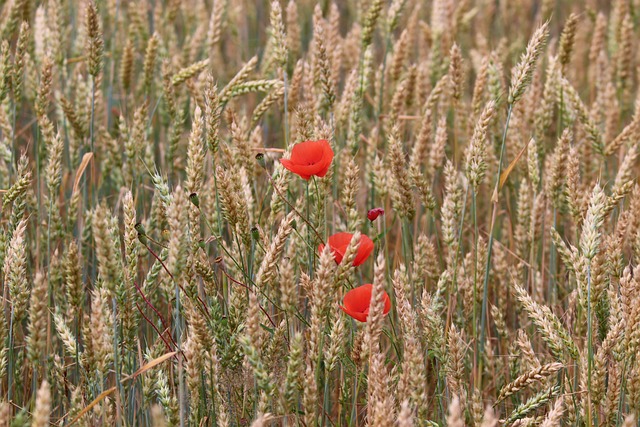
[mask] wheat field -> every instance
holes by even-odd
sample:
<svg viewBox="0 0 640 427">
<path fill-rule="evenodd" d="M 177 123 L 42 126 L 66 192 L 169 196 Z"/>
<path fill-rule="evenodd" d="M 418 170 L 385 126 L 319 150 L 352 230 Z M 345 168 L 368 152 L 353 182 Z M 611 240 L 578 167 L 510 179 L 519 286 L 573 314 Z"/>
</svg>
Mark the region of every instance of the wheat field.
<svg viewBox="0 0 640 427">
<path fill-rule="evenodd" d="M 640 0 L 1 0 L 0 5 L 0 273 L 3 312 L 0 318 L 0 426 L 250 426 L 355 427 L 640 426 L 640 280 L 633 270 L 640 259 L 640 90 L 640 61 L 636 52 L 640 30 Z"/>
</svg>

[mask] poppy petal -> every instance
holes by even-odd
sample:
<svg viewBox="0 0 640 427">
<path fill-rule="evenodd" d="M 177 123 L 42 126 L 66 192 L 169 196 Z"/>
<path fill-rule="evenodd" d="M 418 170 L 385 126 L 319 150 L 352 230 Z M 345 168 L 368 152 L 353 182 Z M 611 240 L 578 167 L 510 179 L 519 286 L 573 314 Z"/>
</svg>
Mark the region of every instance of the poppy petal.
<svg viewBox="0 0 640 427">
<path fill-rule="evenodd" d="M 369 256 L 370 256 L 373 251 L 374 247 L 374 243 L 369 237 L 365 235 L 361 235 L 360 243 L 359 245 L 357 254 L 353 264 L 354 266 L 358 266 L 364 263 Z"/>
<path fill-rule="evenodd" d="M 324 148 L 320 141 L 307 141 L 296 144 L 291 151 L 291 160 L 298 165 L 313 165 L 319 162 L 324 156 Z"/>
<path fill-rule="evenodd" d="M 368 311 L 367 313 L 353 311 L 346 308 L 347 307 L 340 306 L 340 307 L 343 311 L 344 312 L 351 317 L 361 322 L 366 322 L 366 319 L 368 315 Z"/>
<path fill-rule="evenodd" d="M 344 232 L 337 233 L 329 237 L 327 243 L 331 248 L 337 263 L 340 264 L 353 237 L 353 233 Z M 365 262 L 366 260 L 372 253 L 374 248 L 374 243 L 367 235 L 361 235 L 361 237 L 356 255 L 353 262 L 353 266 L 358 266 Z"/>
<path fill-rule="evenodd" d="M 322 170 L 323 166 L 318 164 L 308 165 L 302 165 L 293 163 L 289 170 L 301 176 L 301 177 L 308 176 L 304 179 L 309 179 L 310 176 L 319 174 L 317 173 Z"/>
<path fill-rule="evenodd" d="M 307 180 L 312 176 L 324 177 L 330 167 L 334 154 L 328 141 L 323 140 L 317 141 L 307 141 L 296 144 L 292 149 L 291 154 L 289 159 L 281 159 L 281 162 L 285 168 Z"/>
<path fill-rule="evenodd" d="M 346 308 L 351 311 L 358 312 L 362 313 L 369 308 L 371 296 L 372 288 L 373 284 L 366 284 L 355 288 L 346 293 L 343 299 L 343 303 Z"/>
<path fill-rule="evenodd" d="M 324 151 L 323 156 L 321 163 L 321 168 L 317 175 L 319 177 L 324 177 L 327 173 L 334 157 L 334 153 L 330 146 L 328 142 L 322 146 Z"/>
<path fill-rule="evenodd" d="M 339 264 L 341 263 L 344 256 L 344 251 L 338 248 L 332 248 L 332 253 L 337 264 Z"/>
<path fill-rule="evenodd" d="M 353 234 L 344 232 L 342 233 L 337 233 L 329 237 L 327 242 L 331 249 L 335 260 L 337 264 L 341 263 L 347 248 Z"/>
<path fill-rule="evenodd" d="M 351 241 L 353 234 L 346 232 L 342 232 L 331 235 L 328 239 L 329 244 L 332 248 L 341 249 L 343 252 L 347 248 Z"/>
<path fill-rule="evenodd" d="M 300 169 L 299 166 L 292 162 L 291 160 L 287 159 L 280 159 L 280 161 L 284 168 L 294 173 L 295 173 L 305 180 L 309 180 L 311 175 L 305 174 L 306 173 L 301 173 L 299 169 Z"/>
<path fill-rule="evenodd" d="M 366 322 L 369 312 L 373 284 L 365 284 L 348 291 L 343 298 L 343 306 L 339 306 L 346 314 L 361 322 Z M 384 302 L 383 315 L 387 315 L 391 308 L 391 303 L 389 295 L 383 290 L 383 300 Z"/>
</svg>

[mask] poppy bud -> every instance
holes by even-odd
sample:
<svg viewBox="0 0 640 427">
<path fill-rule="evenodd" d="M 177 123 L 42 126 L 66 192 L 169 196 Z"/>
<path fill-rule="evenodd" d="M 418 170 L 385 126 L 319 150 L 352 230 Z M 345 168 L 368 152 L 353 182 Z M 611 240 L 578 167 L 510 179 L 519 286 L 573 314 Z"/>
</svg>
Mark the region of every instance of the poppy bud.
<svg viewBox="0 0 640 427">
<path fill-rule="evenodd" d="M 146 232 L 142 223 L 141 222 L 137 222 L 134 227 L 135 229 L 135 230 L 144 235 Z"/>
<path fill-rule="evenodd" d="M 385 212 L 383 208 L 374 208 L 370 210 L 369 210 L 367 214 L 367 218 L 372 222 L 376 220 L 379 216 L 384 215 Z"/>
<path fill-rule="evenodd" d="M 257 161 L 261 167 L 266 168 L 266 163 L 264 153 L 257 153 L 255 157 Z"/>
<path fill-rule="evenodd" d="M 260 237 L 258 228 L 255 226 L 251 228 L 251 235 L 253 239 L 253 240 L 258 241 Z"/>
<path fill-rule="evenodd" d="M 146 236 L 146 233 L 144 227 L 141 222 L 137 222 L 134 227 L 135 229 L 138 233 L 138 239 L 142 244 L 147 245 L 148 240 Z"/>
<path fill-rule="evenodd" d="M 143 233 L 138 233 L 137 238 L 138 236 L 138 240 L 143 244 L 146 245 L 148 244 L 148 240 L 146 236 L 147 235 L 141 234 Z"/>
<path fill-rule="evenodd" d="M 200 207 L 199 197 L 198 197 L 197 193 L 194 192 L 189 195 L 189 198 L 192 204 L 198 208 Z"/>
<path fill-rule="evenodd" d="M 204 239 L 199 239 L 198 244 L 199 247 L 204 250 L 205 248 L 205 243 L 206 243 Z"/>
</svg>

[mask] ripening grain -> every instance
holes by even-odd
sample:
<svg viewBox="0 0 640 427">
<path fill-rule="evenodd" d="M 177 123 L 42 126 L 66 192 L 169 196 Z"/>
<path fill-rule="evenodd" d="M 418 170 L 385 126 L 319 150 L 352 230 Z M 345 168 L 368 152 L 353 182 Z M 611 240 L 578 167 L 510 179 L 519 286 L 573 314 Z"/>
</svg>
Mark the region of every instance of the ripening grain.
<svg viewBox="0 0 640 427">
<path fill-rule="evenodd" d="M 640 258 L 640 187 L 638 183 L 640 122 L 638 1 L 458 0 L 184 0 L 8 0 L 0 3 L 0 273 L 3 309 L 0 318 L 0 426 L 369 426 L 374 427 L 633 426 L 640 417 L 640 280 L 635 268 Z"/>
</svg>

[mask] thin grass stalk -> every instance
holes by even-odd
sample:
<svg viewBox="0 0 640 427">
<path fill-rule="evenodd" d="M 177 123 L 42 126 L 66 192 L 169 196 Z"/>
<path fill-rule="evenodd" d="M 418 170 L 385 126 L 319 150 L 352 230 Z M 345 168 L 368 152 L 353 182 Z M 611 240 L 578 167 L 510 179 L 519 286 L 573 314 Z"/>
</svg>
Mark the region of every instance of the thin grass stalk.
<svg viewBox="0 0 640 427">
<path fill-rule="evenodd" d="M 555 287 L 556 265 L 556 259 L 557 257 L 556 248 L 552 238 L 550 241 L 549 270 L 548 291 L 548 295 L 551 300 L 551 305 L 553 305 L 555 298 L 556 291 Z M 557 210 L 554 205 L 553 212 L 553 229 L 556 229 L 557 225 Z"/>
<path fill-rule="evenodd" d="M 17 112 L 16 103 L 14 99 L 12 102 L 12 129 L 13 129 L 11 141 L 11 153 L 10 164 L 8 168 L 8 179 L 11 183 L 16 155 L 15 157 L 16 151 L 16 134 L 15 130 L 16 128 Z"/>
<path fill-rule="evenodd" d="M 258 238 L 254 238 L 253 234 L 251 238 L 249 257 L 248 258 L 248 264 L 247 269 L 248 267 L 248 274 L 247 272 L 248 277 L 254 277 L 253 271 L 255 254 L 256 243 Z"/>
<path fill-rule="evenodd" d="M 42 167 L 40 159 L 40 144 L 42 143 L 41 132 L 38 128 L 36 131 L 36 136 L 34 144 L 34 152 L 36 163 L 36 171 L 37 175 L 36 182 L 37 193 L 36 198 L 37 203 L 36 210 L 37 214 L 36 215 L 37 222 L 36 227 L 36 234 L 40 236 L 41 212 L 41 171 Z M 36 250 L 39 255 L 40 252 L 40 239 L 38 239 L 36 243 Z M 43 260 L 38 257 L 36 258 L 38 265 L 43 266 Z"/>
<path fill-rule="evenodd" d="M 385 48 L 382 59 L 382 64 L 380 85 L 380 89 L 378 94 L 378 98 L 377 113 L 376 115 L 378 127 L 380 122 L 383 106 L 385 79 L 387 62 L 389 49 L 391 48 L 391 31 L 387 31 L 385 38 Z"/>
<path fill-rule="evenodd" d="M 509 103 L 508 108 L 507 117 L 502 138 L 496 180 L 492 202 L 493 206 L 492 211 L 491 224 L 489 234 L 489 239 L 487 247 L 487 260 L 485 266 L 485 271 L 483 285 L 483 298 L 481 314 L 480 337 L 480 341 L 478 345 L 479 350 L 476 358 L 478 367 L 477 378 L 476 376 L 478 387 L 481 391 L 483 366 L 483 358 L 486 320 L 488 300 L 488 286 L 491 262 L 492 250 L 494 235 L 494 231 L 498 207 L 498 198 L 501 172 L 506 143 L 506 139 L 513 108 L 513 103 Z"/>
<path fill-rule="evenodd" d="M 477 354 L 479 345 L 477 333 L 477 306 L 476 302 L 477 286 L 478 247 L 478 228 L 477 215 L 476 192 L 476 188 L 472 187 L 472 207 L 474 227 L 474 271 L 473 294 L 472 304 L 473 303 L 472 327 L 475 344 L 474 352 Z"/>
<path fill-rule="evenodd" d="M 321 197 L 318 185 L 317 179 L 314 175 L 311 179 L 313 180 L 314 185 L 316 193 L 316 197 L 319 199 L 322 198 L 323 204 L 321 211 L 323 214 L 322 219 L 326 224 L 326 197 Z M 324 227 L 325 235 L 326 236 L 327 231 L 327 227 Z M 318 234 L 319 238 L 323 237 Z M 316 210 L 318 208 L 317 204 L 316 206 Z M 313 245 L 309 245 L 312 247 L 313 249 Z"/>
<path fill-rule="evenodd" d="M 236 245 L 238 248 L 238 255 L 240 259 L 240 266 L 243 272 L 248 271 L 242 253 L 243 253 L 243 248 L 241 240 L 238 235 L 237 233 L 233 232 L 232 237 L 235 238 Z M 248 273 L 244 273 L 248 281 L 250 281 L 250 276 Z"/>
<path fill-rule="evenodd" d="M 283 88 L 284 92 L 283 97 L 284 108 L 283 112 L 284 128 L 284 148 L 288 147 L 290 138 L 289 119 L 288 107 L 289 103 L 288 96 L 288 81 L 287 70 L 283 67 Z"/>
<path fill-rule="evenodd" d="M 77 381 L 80 377 L 80 359 L 79 352 L 80 348 L 79 344 L 77 346 L 77 351 L 75 352 L 74 359 L 75 364 L 74 368 L 75 378 Z M 80 342 L 79 338 L 80 332 L 80 327 L 78 319 L 74 319 L 74 336 L 76 343 Z"/>
<path fill-rule="evenodd" d="M 116 0 L 115 9 L 114 27 L 112 33 L 111 52 L 110 56 L 111 60 L 110 74 L 109 79 L 109 84 L 107 92 L 107 128 L 110 128 L 112 124 L 111 108 L 113 104 L 113 85 L 115 73 L 115 53 L 117 37 L 118 32 L 117 29 L 119 15 L 120 9 L 120 0 Z"/>
<path fill-rule="evenodd" d="M 218 230 L 217 236 L 221 239 L 223 238 L 222 221 L 222 214 L 220 204 L 220 200 L 218 188 L 217 177 L 216 156 L 216 152 L 212 152 L 211 155 L 212 161 L 214 190 L 216 206 L 216 215 Z M 228 285 L 226 279 L 223 283 L 223 294 L 225 301 L 228 300 Z M 202 212 L 199 206 L 197 207 L 200 211 L 201 217 L 205 219 L 205 223 L 209 226 L 211 232 L 214 234 L 212 229 L 206 217 Z M 220 247 L 226 250 L 222 244 L 219 245 L 216 238 L 215 245 Z M 225 303 L 225 310 L 227 309 Z"/>
<path fill-rule="evenodd" d="M 9 345 L 8 376 L 7 397 L 7 401 L 11 402 L 13 395 L 14 369 L 14 333 L 14 328 L 15 314 L 14 307 L 12 304 L 10 313 L 9 338 Z"/>
<path fill-rule="evenodd" d="M 121 380 L 122 375 L 121 370 L 121 365 L 119 362 L 119 351 L 120 345 L 119 340 L 117 312 L 117 304 L 115 295 L 112 299 L 113 315 L 113 340 L 114 362 L 114 368 L 116 380 L 116 384 L 118 384 L 117 393 L 116 398 L 116 402 L 122 402 L 122 399 L 126 396 Z M 121 425 L 120 418 L 119 417 L 116 421 L 117 426 Z M 128 411 L 125 407 L 123 409 L 125 417 Z M 126 405 L 128 409 L 128 405 Z"/>
<path fill-rule="evenodd" d="M 325 225 L 323 228 L 324 233 L 322 237 L 326 241 L 330 231 L 330 222 L 328 216 L 327 202 L 328 190 L 322 197 L 323 204 L 322 208 L 323 214 L 323 220 Z M 329 115 L 331 134 L 331 141 L 335 146 L 336 142 L 336 139 L 334 113 L 332 108 Z M 317 189 L 317 181 L 315 175 L 313 178 Z M 333 181 L 337 183 L 337 179 Z M 335 214 L 335 209 L 333 213 Z"/>
<path fill-rule="evenodd" d="M 314 268 L 313 267 L 313 247 L 311 244 L 311 230 L 309 225 L 307 229 L 307 234 L 306 238 L 307 242 L 308 269 L 310 278 L 313 279 Z M 309 185 L 308 179 L 305 184 L 306 213 L 307 221 L 311 222 L 310 215 L 310 208 Z"/>
<path fill-rule="evenodd" d="M 387 239 L 387 227 L 386 218 L 382 217 L 382 225 L 383 247 L 385 259 L 390 259 L 389 247 Z M 387 277 L 391 277 L 390 267 L 391 269 L 390 263 L 385 263 L 385 269 Z M 375 265 L 371 265 L 371 274 L 373 274 L 375 270 Z M 377 252 L 375 255 L 377 256 Z"/>
<path fill-rule="evenodd" d="M 556 248 L 552 238 L 550 242 L 549 268 L 548 292 L 553 304 L 555 293 L 554 285 L 556 272 Z M 564 86 L 560 85 L 560 93 L 559 114 L 557 132 L 557 140 L 561 137 L 564 127 L 563 123 L 564 111 Z M 557 225 L 557 210 L 554 204 L 553 211 L 553 229 L 556 229 Z"/>
<path fill-rule="evenodd" d="M 355 425 L 358 426 L 357 411 L 358 394 L 358 390 L 360 382 L 364 381 L 365 376 L 365 371 L 364 367 L 358 376 L 358 368 L 356 367 L 355 383 L 354 390 L 354 395 L 352 401 L 352 409 L 351 416 L 349 424 L 351 426 L 355 419 Z"/>
<path fill-rule="evenodd" d="M 96 89 L 95 85 L 95 81 L 96 75 L 91 77 L 92 82 L 91 87 L 91 106 L 90 129 L 90 147 L 94 157 L 94 159 L 96 155 L 95 151 L 94 132 L 95 108 L 95 93 Z M 91 170 L 89 183 L 91 184 L 95 181 L 97 172 L 96 169 L 96 164 L 95 159 L 91 165 Z M 91 192 L 92 198 L 92 204 L 89 206 L 95 206 L 97 199 L 97 190 L 93 188 Z"/>
<path fill-rule="evenodd" d="M 323 394 L 323 403 L 322 426 L 325 427 L 325 419 L 328 418 L 330 422 L 330 417 L 327 415 L 330 413 L 331 405 L 330 403 L 329 388 L 328 389 L 331 374 L 329 370 L 325 369 L 324 385 Z M 323 336 L 324 338 L 324 333 Z"/>
<path fill-rule="evenodd" d="M 621 387 L 619 401 L 617 414 L 616 419 L 616 426 L 620 426 L 622 420 L 621 416 L 623 413 L 624 404 L 625 396 L 625 392 L 627 380 L 626 374 L 629 368 L 629 362 L 628 357 L 623 366 L 623 370 L 621 374 L 622 381 L 621 382 Z"/>
<path fill-rule="evenodd" d="M 365 64 L 364 60 L 366 48 L 367 47 L 363 45 L 360 52 L 359 59 L 359 85 L 358 90 L 354 92 L 360 96 L 364 93 L 365 79 L 366 78 L 365 73 Z M 348 133 L 344 141 L 346 145 L 348 142 Z M 358 137 L 358 135 L 354 135 L 354 139 Z M 373 185 L 373 176 L 372 178 L 372 187 Z M 355 99 L 351 101 L 351 102 L 355 102 Z M 343 149 L 343 146 L 339 147 Z"/>
<path fill-rule="evenodd" d="M 47 232 L 47 250 L 48 264 L 50 264 L 51 246 L 50 244 L 51 240 L 51 218 L 53 207 L 53 195 L 50 195 L 50 201 L 48 211 L 48 218 L 47 225 L 48 223 Z M 51 319 L 51 315 L 54 311 L 54 299 L 52 285 L 50 278 L 50 275 L 47 275 L 48 291 L 48 303 L 49 313 L 48 315 Z M 48 340 L 48 344 L 50 344 L 50 340 Z M 49 350 L 49 346 L 47 346 L 47 350 Z M 47 323 L 51 324 L 50 322 Z"/>
<path fill-rule="evenodd" d="M 321 333 L 317 359 L 316 364 L 316 368 L 314 374 L 316 378 L 316 383 L 319 383 L 320 375 L 322 371 L 321 367 L 321 363 L 323 358 L 323 353 L 322 349 L 324 348 L 325 333 Z M 323 399 L 323 403 L 322 406 L 323 410 L 320 416 L 321 421 L 322 419 L 321 425 L 324 426 L 327 416 L 328 412 L 326 411 L 328 403 L 328 399 Z M 325 378 L 324 391 L 323 396 L 327 397 L 326 396 L 327 382 L 327 378 Z"/>
<path fill-rule="evenodd" d="M 588 360 L 587 364 L 588 366 L 588 375 L 587 380 L 588 384 L 587 397 L 587 426 L 591 427 L 593 422 L 592 417 L 592 410 L 591 393 L 593 358 L 593 346 L 592 323 L 592 309 L 591 294 L 592 290 L 591 275 L 591 259 L 589 259 L 587 266 L 587 335 Z"/>
<path fill-rule="evenodd" d="M 413 259 L 412 249 L 411 226 L 409 220 L 403 218 L 401 223 L 402 241 L 403 256 L 409 266 Z M 414 281 L 411 281 L 412 291 L 412 301 L 415 301 L 416 297 L 415 292 L 415 285 Z"/>
<path fill-rule="evenodd" d="M 175 290 L 175 332 L 176 336 L 175 341 L 177 344 L 177 349 L 179 353 L 178 358 L 178 374 L 179 380 L 178 391 L 179 413 L 179 417 L 180 427 L 185 427 L 186 397 L 184 375 L 184 356 L 182 352 L 182 334 L 181 319 L 180 288 L 176 281 Z"/>
<path fill-rule="evenodd" d="M 536 261 L 535 252 L 536 247 L 535 240 L 535 218 L 531 217 L 531 223 L 530 234 L 531 238 L 529 252 L 529 260 L 528 273 L 527 278 L 529 286 L 532 287 L 534 282 L 535 272 L 535 265 Z M 537 197 L 537 192 L 535 188 L 534 188 L 532 200 L 535 201 Z"/>
</svg>

